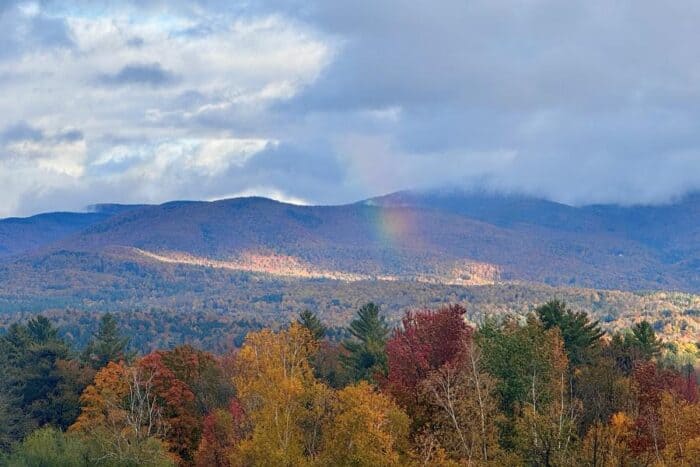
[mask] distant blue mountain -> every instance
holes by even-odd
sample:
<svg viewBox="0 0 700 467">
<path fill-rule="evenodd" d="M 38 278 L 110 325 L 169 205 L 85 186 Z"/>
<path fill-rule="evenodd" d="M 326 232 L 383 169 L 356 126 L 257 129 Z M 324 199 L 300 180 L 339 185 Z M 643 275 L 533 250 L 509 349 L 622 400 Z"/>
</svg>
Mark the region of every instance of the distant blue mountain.
<svg viewBox="0 0 700 467">
<path fill-rule="evenodd" d="M 10 218 L 0 219 L 0 257 L 17 255 L 31 251 L 62 239 L 118 214 L 141 207 L 137 205 L 103 204 L 90 206 L 88 212 L 79 213 L 71 212 L 60 212 L 46 213 L 24 218 Z"/>
</svg>

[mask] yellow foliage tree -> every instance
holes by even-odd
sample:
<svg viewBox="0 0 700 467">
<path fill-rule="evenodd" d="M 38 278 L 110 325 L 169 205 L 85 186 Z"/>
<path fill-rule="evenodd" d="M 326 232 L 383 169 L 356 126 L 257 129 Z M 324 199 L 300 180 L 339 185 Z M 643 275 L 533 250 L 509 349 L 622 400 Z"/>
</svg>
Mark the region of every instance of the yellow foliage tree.
<svg viewBox="0 0 700 467">
<path fill-rule="evenodd" d="M 276 333 L 266 330 L 249 334 L 236 359 L 234 381 L 238 397 L 252 425 L 252 432 L 235 447 L 230 460 L 235 465 L 297 466 L 310 464 L 316 456 L 319 443 L 320 430 L 332 392 L 316 380 L 309 362 L 318 345 L 307 329 L 294 322 L 288 330 Z"/>
<path fill-rule="evenodd" d="M 700 462 L 700 402 L 691 403 L 669 392 L 665 392 L 662 396 L 660 412 L 662 428 L 665 445 L 662 454 L 665 463 L 669 465 L 688 466 L 697 466 Z"/>
<path fill-rule="evenodd" d="M 624 411 L 613 414 L 608 424 L 596 423 L 588 430 L 582 444 L 580 454 L 580 464 L 595 467 L 614 467 L 628 465 L 633 457 L 629 444 L 633 436 L 634 422 Z"/>
<path fill-rule="evenodd" d="M 334 415 L 326 427 L 324 433 L 324 448 L 321 458 L 324 465 L 363 466 L 387 466 L 400 465 L 407 452 L 409 425 L 408 416 L 387 396 L 376 392 L 369 384 L 363 381 L 356 385 L 347 387 L 339 392 L 334 407 Z"/>
</svg>

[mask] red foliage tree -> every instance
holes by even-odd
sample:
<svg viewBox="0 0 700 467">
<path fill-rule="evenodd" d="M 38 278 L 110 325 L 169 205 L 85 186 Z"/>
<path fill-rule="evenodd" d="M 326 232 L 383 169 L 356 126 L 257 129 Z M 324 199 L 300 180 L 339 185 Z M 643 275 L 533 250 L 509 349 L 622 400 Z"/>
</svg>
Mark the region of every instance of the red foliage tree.
<svg viewBox="0 0 700 467">
<path fill-rule="evenodd" d="M 465 308 L 459 305 L 453 305 L 434 310 L 424 310 L 407 313 L 402 322 L 402 328 L 395 330 L 387 345 L 389 371 L 385 384 L 386 389 L 392 394 L 400 405 L 404 407 L 413 418 L 419 422 L 424 409 L 420 399 L 418 388 L 420 383 L 433 371 L 448 363 L 456 363 L 466 352 L 470 346 L 473 330 L 464 320 Z"/>
<path fill-rule="evenodd" d="M 176 377 L 174 372 L 164 364 L 162 353 L 154 352 L 142 358 L 138 363 L 146 378 L 151 380 L 154 392 L 162 409 L 163 418 L 167 425 L 166 441 L 168 442 L 170 450 L 187 463 L 191 461 L 199 440 L 200 432 L 200 422 L 196 409 L 194 393 L 187 385 Z"/>
<path fill-rule="evenodd" d="M 216 409 L 204 418 L 202 424 L 202 434 L 198 449 L 195 456 L 195 465 L 203 467 L 229 467 L 231 464 L 232 448 L 235 444 L 246 436 L 248 428 L 246 417 L 240 402 L 234 398 L 230 402 L 228 409 Z"/>
<path fill-rule="evenodd" d="M 658 458 L 665 444 L 663 437 L 659 410 L 661 405 L 662 397 L 665 392 L 671 392 L 691 403 L 696 393 L 694 385 L 689 385 L 688 380 L 673 370 L 659 368 L 655 362 L 645 362 L 636 365 L 633 375 L 633 379 L 637 395 L 637 417 L 635 421 L 635 434 L 631 442 L 632 451 L 639 456 L 647 456 Z"/>
</svg>

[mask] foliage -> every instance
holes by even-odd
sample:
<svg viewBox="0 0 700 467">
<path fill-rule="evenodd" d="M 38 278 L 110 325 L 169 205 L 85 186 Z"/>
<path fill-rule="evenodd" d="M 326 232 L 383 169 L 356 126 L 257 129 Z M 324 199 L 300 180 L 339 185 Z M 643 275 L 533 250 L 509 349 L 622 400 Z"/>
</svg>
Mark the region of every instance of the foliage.
<svg viewBox="0 0 700 467">
<path fill-rule="evenodd" d="M 154 388 L 154 374 L 145 374 L 138 366 L 128 367 L 123 363 L 110 363 L 98 372 L 92 385 L 87 388 L 81 397 L 82 411 L 75 424 L 69 430 L 80 435 L 92 446 L 94 459 L 118 464 L 135 465 L 170 465 L 173 459 L 167 455 L 167 445 L 164 439 L 169 428 L 163 420 L 162 409 L 158 406 Z"/>
<path fill-rule="evenodd" d="M 95 464 L 91 463 L 89 446 L 82 440 L 75 436 L 66 434 L 56 428 L 46 427 L 35 431 L 28 436 L 6 460 L 6 465 L 17 467 L 49 466 L 54 467 L 88 467 Z"/>
<path fill-rule="evenodd" d="M 674 292 L 636 293 L 617 291 L 554 287 L 538 284 L 502 283 L 480 286 L 463 286 L 403 280 L 389 281 L 376 280 L 353 282 L 322 280 L 294 280 L 240 272 L 172 266 L 164 277 L 159 277 L 152 271 L 141 269 L 130 278 L 133 288 L 123 289 L 121 281 L 110 281 L 97 291 L 78 278 L 66 279 L 55 288 L 48 288 L 45 282 L 36 277 L 36 290 L 42 294 L 31 293 L 25 298 L 14 298 L 19 291 L 4 281 L 0 270 L 0 290 L 4 284 L 6 288 L 0 296 L 0 335 L 12 324 L 25 321 L 40 311 L 57 326 L 65 340 L 75 348 L 84 348 L 97 332 L 99 322 L 95 319 L 105 312 L 112 312 L 118 319 L 121 332 L 130 338 L 130 347 L 141 353 L 170 348 L 187 343 L 204 350 L 220 353 L 242 345 L 246 333 L 266 328 L 279 329 L 298 317 L 298 311 L 307 308 L 321 312 L 330 339 L 339 341 L 348 337 L 345 327 L 355 314 L 358 306 L 372 296 L 391 326 L 398 323 L 406 311 L 452 303 L 467 306 L 465 318 L 472 323 L 480 323 L 486 318 L 501 318 L 514 314 L 522 317 L 553 296 L 560 297 L 575 312 L 587 312 L 610 335 L 631 328 L 642 316 L 647 317 L 658 334 L 669 342 L 696 342 L 700 333 L 700 296 Z M 272 294 L 279 295 L 282 301 L 272 302 L 265 299 Z M 70 270 L 62 269 L 59 278 L 68 275 Z"/>
<path fill-rule="evenodd" d="M 229 459 L 229 454 L 236 440 L 234 425 L 235 421 L 234 416 L 230 411 L 223 409 L 216 409 L 204 418 L 202 424 L 202 436 L 194 458 L 194 462 L 196 466 L 207 467 L 230 467 L 231 463 Z"/>
<path fill-rule="evenodd" d="M 249 437 L 237 444 L 235 457 L 247 464 L 281 465 L 302 465 L 308 462 L 307 456 L 315 456 L 318 445 L 317 427 L 323 422 L 317 418 L 319 410 L 323 414 L 323 408 L 329 396 L 329 390 L 315 380 L 309 359 L 318 346 L 307 329 L 293 322 L 288 330 L 276 334 L 268 330 L 250 334 L 236 359 L 237 366 L 234 381 L 238 398 L 253 427 Z M 309 431 L 304 427 L 312 427 Z"/>
<path fill-rule="evenodd" d="M 97 370 L 104 367 L 111 361 L 116 362 L 126 358 L 126 349 L 129 341 L 129 337 L 123 337 L 118 328 L 118 324 L 116 318 L 110 313 L 106 313 L 101 317 L 98 330 L 94 338 L 88 344 L 83 352 L 83 360 L 92 367 Z"/>
<path fill-rule="evenodd" d="M 375 466 L 403 465 L 403 460 L 407 454 L 408 440 L 409 418 L 388 396 L 378 393 L 364 380 L 355 385 L 346 387 L 338 393 L 332 408 L 333 417 L 328 420 L 324 431 L 322 461 L 322 465 Z"/>
<path fill-rule="evenodd" d="M 313 338 L 318 341 L 324 338 L 327 328 L 321 321 L 316 314 L 309 310 L 305 308 L 299 315 L 297 322 L 308 330 Z"/>
<path fill-rule="evenodd" d="M 632 328 L 630 337 L 633 345 L 638 351 L 642 359 L 648 360 L 658 356 L 661 350 L 662 344 L 661 340 L 657 337 L 654 330 L 648 321 L 644 320 L 639 323 L 635 324 Z"/>
<path fill-rule="evenodd" d="M 591 323 L 588 316 L 585 312 L 574 312 L 567 308 L 566 304 L 559 300 L 553 300 L 537 308 L 536 312 L 540 321 L 545 329 L 558 328 L 562 336 L 571 367 L 577 367 L 585 363 L 590 363 L 594 357 L 593 353 L 600 343 L 600 339 L 604 334 L 597 321 Z"/>
<path fill-rule="evenodd" d="M 8 333 L 0 338 L 0 373 L 4 374 L 0 382 L 0 413 L 4 413 L 3 426 L 0 430 L 0 443 L 6 449 L 13 443 L 21 440 L 31 428 L 52 424 L 64 429 L 74 421 L 79 409 L 78 397 L 93 375 L 75 362 L 69 362 L 69 346 L 58 336 L 58 331 L 47 318 L 41 315 L 28 321 L 26 325 L 14 324 Z"/>
<path fill-rule="evenodd" d="M 216 356 L 190 345 L 152 351 L 135 359 L 111 358 L 97 371 L 74 353 L 46 318 L 12 326 L 0 340 L 0 362 L 6 377 L 0 381 L 0 465 L 210 466 L 423 465 L 592 465 L 695 465 L 700 453 L 700 397 L 697 371 L 691 359 L 696 348 L 686 343 L 662 343 L 646 325 L 601 340 L 594 322 L 554 301 L 524 319 L 488 320 L 476 329 L 465 321 L 466 310 L 457 305 L 409 312 L 387 340 L 387 326 L 374 306 L 365 306 L 347 333 L 353 340 L 340 345 L 327 339 L 311 333 L 311 328 L 296 321 L 283 330 L 265 329 L 248 334 L 241 349 Z M 383 357 L 388 371 L 380 372 Z"/>
<path fill-rule="evenodd" d="M 384 317 L 380 315 L 379 307 L 373 303 L 368 303 L 358 310 L 357 318 L 351 322 L 348 329 L 353 339 L 346 340 L 343 344 L 348 354 L 341 356 L 343 362 L 352 373 L 356 381 L 363 380 L 375 382 L 386 374 L 387 368 L 387 358 L 385 350 L 389 330 Z"/>
<path fill-rule="evenodd" d="M 425 417 L 426 404 L 421 399 L 419 385 L 433 371 L 461 359 L 470 346 L 472 330 L 466 323 L 463 317 L 466 310 L 460 306 L 449 306 L 434 311 L 428 310 L 410 312 L 404 317 L 401 328 L 395 330 L 386 345 L 389 371 L 385 386 L 401 406 L 405 408 L 416 424 L 422 424 L 421 418 Z"/>
</svg>

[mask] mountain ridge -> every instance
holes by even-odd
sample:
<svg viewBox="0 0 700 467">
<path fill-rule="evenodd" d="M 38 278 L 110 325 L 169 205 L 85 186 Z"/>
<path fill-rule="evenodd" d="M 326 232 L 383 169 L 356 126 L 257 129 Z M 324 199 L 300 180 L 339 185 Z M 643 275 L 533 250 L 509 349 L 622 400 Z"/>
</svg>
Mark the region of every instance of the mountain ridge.
<svg viewBox="0 0 700 467">
<path fill-rule="evenodd" d="M 518 280 L 550 284 L 626 290 L 653 290 L 668 289 L 693 292 L 700 290 L 700 248 L 700 203 L 691 196 L 681 203 L 656 207 L 572 206 L 526 196 L 402 191 L 349 204 L 330 206 L 298 206 L 256 196 L 212 201 L 174 201 L 159 205 L 109 206 L 72 223 L 69 228 L 49 232 L 54 241 L 47 241 L 48 233 L 32 242 L 22 239 L 29 248 L 15 247 L 12 260 L 31 263 L 34 258 L 55 254 L 59 251 L 83 251 L 100 254 L 111 246 L 132 247 L 158 255 L 185 255 L 215 261 L 238 261 L 247 255 L 285 256 L 316 268 L 341 274 L 394 275 L 405 277 L 442 277 L 451 281 L 463 264 L 466 276 L 471 264 L 485 264 L 500 271 L 498 279 L 504 281 Z M 30 218 L 46 223 L 47 214 Z M 6 256 L 4 268 L 13 268 Z"/>
</svg>

